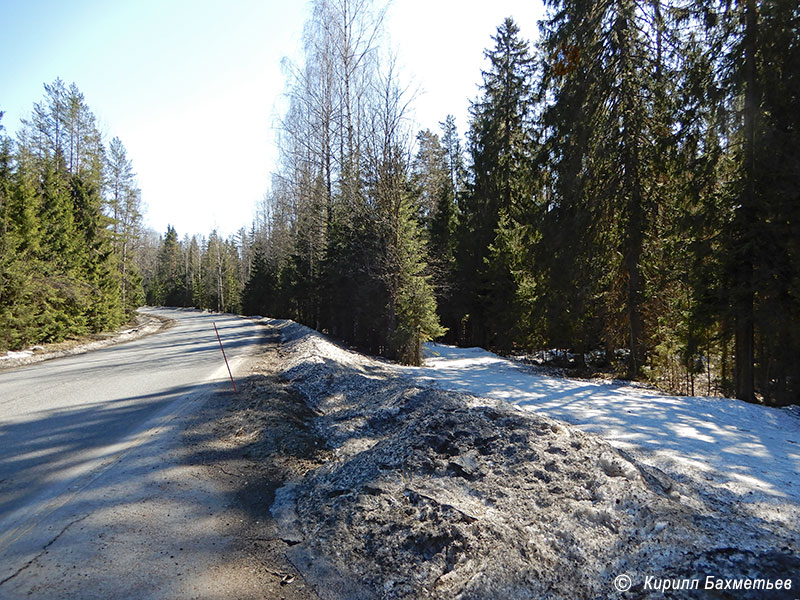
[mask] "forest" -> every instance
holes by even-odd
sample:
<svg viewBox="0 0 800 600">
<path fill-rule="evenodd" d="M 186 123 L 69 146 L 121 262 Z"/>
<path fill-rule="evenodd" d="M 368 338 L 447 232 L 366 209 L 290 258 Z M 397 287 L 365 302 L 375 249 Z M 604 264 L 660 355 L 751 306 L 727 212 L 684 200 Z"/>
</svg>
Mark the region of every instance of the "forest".
<svg viewBox="0 0 800 600">
<path fill-rule="evenodd" d="M 422 342 L 435 340 L 516 355 L 557 348 L 575 372 L 605 372 L 651 383 L 676 394 L 729 396 L 775 405 L 800 403 L 800 8 L 793 1 L 549 0 L 535 40 L 528 40 L 511 17 L 502 21 L 487 44 L 481 85 L 462 134 L 452 116 L 444 114 L 438 130 L 413 131 L 414 88 L 402 78 L 384 34 L 386 8 L 367 0 L 315 0 L 303 34 L 304 61 L 286 65 L 288 107 L 280 126 L 280 161 L 253 222 L 225 240 L 218 233 L 182 238 L 172 225 L 163 235 L 143 230 L 139 186 L 120 139 L 105 145 L 78 87 L 51 83 L 14 140 L 4 134 L 0 154 L 0 347 L 11 348 L 112 328 L 127 320 L 140 304 L 183 306 L 293 319 L 372 353 L 410 364 L 420 364 Z"/>
<path fill-rule="evenodd" d="M 123 143 L 116 137 L 105 147 L 94 116 L 77 86 L 60 80 L 44 85 L 45 97 L 34 105 L 30 118 L 23 121 L 16 140 L 0 135 L 0 347 L 15 349 L 31 343 L 51 342 L 115 328 L 125 321 L 144 299 L 135 253 L 141 230 L 140 193 Z"/>
</svg>

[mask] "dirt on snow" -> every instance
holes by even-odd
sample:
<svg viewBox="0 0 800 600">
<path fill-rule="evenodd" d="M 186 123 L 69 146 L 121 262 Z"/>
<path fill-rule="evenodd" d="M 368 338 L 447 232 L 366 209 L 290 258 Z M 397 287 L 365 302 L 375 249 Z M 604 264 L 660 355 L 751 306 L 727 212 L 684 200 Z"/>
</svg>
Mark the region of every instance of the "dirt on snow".
<svg viewBox="0 0 800 600">
<path fill-rule="evenodd" d="M 252 504 L 264 531 L 249 533 L 253 548 L 274 571 L 272 597 L 344 600 L 382 598 L 482 599 L 563 598 L 663 598 L 656 581 L 698 578 L 701 590 L 669 591 L 672 598 L 699 598 L 706 578 L 794 578 L 791 591 L 709 591 L 707 598 L 797 598 L 799 530 L 783 531 L 773 523 L 740 513 L 731 501 L 688 486 L 614 448 L 600 438 L 562 422 L 526 412 L 502 402 L 423 386 L 385 363 L 342 348 L 316 332 L 289 321 L 266 320 L 267 327 L 283 342 L 272 346 L 220 428 L 230 440 L 245 449 L 249 459 L 242 501 Z M 622 592 L 614 582 L 624 575 L 630 578 L 631 588 Z"/>
</svg>

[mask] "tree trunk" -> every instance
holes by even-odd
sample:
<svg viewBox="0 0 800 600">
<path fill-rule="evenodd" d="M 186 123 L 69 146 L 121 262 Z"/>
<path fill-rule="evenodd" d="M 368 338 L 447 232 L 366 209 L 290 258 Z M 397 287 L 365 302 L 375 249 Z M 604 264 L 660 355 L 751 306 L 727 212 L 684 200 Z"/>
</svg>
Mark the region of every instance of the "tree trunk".
<svg viewBox="0 0 800 600">
<path fill-rule="evenodd" d="M 756 122 L 758 107 L 758 94 L 756 76 L 756 51 L 757 17 L 755 0 L 744 0 L 745 8 L 744 58 L 745 92 L 744 119 L 744 161 L 743 170 L 745 179 L 739 211 L 739 228 L 742 251 L 737 269 L 735 319 L 735 390 L 737 398 L 751 402 L 755 401 L 754 390 L 754 309 L 753 268 L 754 264 L 752 231 L 755 221 L 755 150 Z"/>
<path fill-rule="evenodd" d="M 643 287 L 640 264 L 643 246 L 644 213 L 640 169 L 639 144 L 641 124 L 636 98 L 639 92 L 632 81 L 633 75 L 630 71 L 630 38 L 635 34 L 631 32 L 632 7 L 625 6 L 626 15 L 620 17 L 619 32 L 621 42 L 621 57 L 623 108 L 622 122 L 623 130 L 623 190 L 626 200 L 627 221 L 624 236 L 625 248 L 624 252 L 625 268 L 628 278 L 626 305 L 626 310 L 629 329 L 629 347 L 628 378 L 635 379 L 640 375 L 644 360 L 642 348 L 643 327 L 640 310 Z"/>
<path fill-rule="evenodd" d="M 122 249 L 121 292 L 123 310 L 127 312 L 126 296 L 127 286 L 127 241 L 123 239 Z"/>
</svg>

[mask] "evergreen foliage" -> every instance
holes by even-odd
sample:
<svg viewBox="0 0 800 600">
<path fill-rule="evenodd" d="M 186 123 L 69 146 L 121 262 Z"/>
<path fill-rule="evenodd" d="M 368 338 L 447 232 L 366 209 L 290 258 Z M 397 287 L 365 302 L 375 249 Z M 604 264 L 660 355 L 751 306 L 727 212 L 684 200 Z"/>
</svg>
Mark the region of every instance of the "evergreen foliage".
<svg viewBox="0 0 800 600">
<path fill-rule="evenodd" d="M 456 342 L 459 326 L 459 315 L 455 309 L 456 259 L 457 198 L 464 179 L 463 158 L 454 119 L 449 116 L 442 124 L 443 134 L 441 141 L 437 135 L 427 130 L 420 132 L 417 136 L 418 149 L 412 165 L 412 188 L 415 195 L 420 198 L 421 212 L 420 218 L 428 238 L 428 263 L 441 323 L 448 332 L 445 341 Z"/>
<path fill-rule="evenodd" d="M 282 128 L 281 165 L 265 207 L 265 218 L 254 228 L 258 239 L 244 297 L 244 307 L 259 313 L 292 318 L 376 353 L 414 364 L 421 361 L 421 343 L 445 333 L 439 323 L 432 271 L 450 269 L 455 196 L 439 140 L 429 133 L 427 151 L 412 165 L 406 113 L 409 99 L 397 83 L 393 60 L 381 62 L 379 44 L 384 10 L 375 10 L 369 1 L 316 0 L 306 31 L 306 63 L 290 70 L 289 108 Z M 429 266 L 427 242 L 435 243 L 443 258 L 432 270 Z M 457 146 L 453 127 L 451 142 Z"/>
<path fill-rule="evenodd" d="M 143 274 L 142 279 L 148 304 L 161 306 L 190 307 L 225 312 L 238 313 L 242 308 L 244 284 L 242 280 L 242 255 L 246 252 L 241 245 L 245 240 L 237 241 L 234 236 L 223 240 L 215 229 L 208 238 L 186 237 L 181 241 L 175 228 L 169 225 L 163 236 L 139 242 L 145 247 L 137 267 Z M 247 298 L 247 311 L 258 312 L 255 298 L 261 297 L 257 295 Z M 152 261 L 141 260 L 146 256 L 152 256 Z M 253 272 L 264 273 L 257 267 Z"/>
<path fill-rule="evenodd" d="M 395 309 L 397 324 L 393 333 L 396 357 L 403 363 L 419 366 L 422 362 L 422 344 L 445 334 L 447 330 L 440 325 L 437 315 L 437 303 L 430 275 L 426 274 L 426 250 L 422 237 L 422 229 L 414 213 L 417 208 L 409 196 L 404 196 L 399 202 L 397 227 L 397 270 L 398 276 L 396 305 Z"/>
<path fill-rule="evenodd" d="M 126 277 L 114 247 L 118 225 L 117 215 L 104 212 L 109 202 L 104 196 L 106 153 L 92 113 L 75 84 L 68 86 L 58 79 L 44 86 L 45 98 L 34 105 L 31 118 L 24 121 L 15 144 L 5 135 L 0 143 L 0 217 L 2 221 L 2 239 L 0 243 L 0 348 L 16 349 L 30 344 L 55 341 L 114 328 L 127 319 L 142 297 L 135 278 Z M 132 217 L 122 226 L 130 237 L 136 234 L 128 230 L 140 217 Z M 130 178 L 126 183 L 128 192 L 139 194 Z M 134 200 L 128 199 L 128 211 L 139 211 Z M 123 281 L 127 287 L 127 296 L 123 294 Z"/>
<path fill-rule="evenodd" d="M 277 285 L 277 273 L 264 248 L 260 246 L 256 246 L 251 260 L 252 264 L 250 274 L 242 293 L 242 305 L 244 314 L 259 315 L 268 314 L 271 308 L 277 305 L 276 291 Z"/>
<path fill-rule="evenodd" d="M 579 369 L 606 369 L 635 378 L 646 378 L 676 393 L 729 394 L 773 403 L 798 402 L 799 302 L 798 266 L 798 43 L 796 33 L 800 10 L 792 2 L 721 2 L 621 0 L 549 0 L 538 43 L 531 49 L 512 19 L 503 20 L 491 42 L 480 93 L 472 106 L 466 145 L 468 166 L 452 116 L 443 123 L 442 138 L 428 130 L 418 133 L 413 155 L 398 126 L 404 107 L 396 87 L 382 85 L 378 46 L 348 47 L 353 40 L 378 40 L 381 15 L 364 3 L 319 0 L 307 29 L 307 63 L 293 71 L 280 170 L 263 221 L 254 230 L 263 243 L 246 288 L 260 311 L 295 318 L 373 351 L 416 363 L 417 340 L 441 335 L 445 324 L 449 341 L 507 351 L 570 350 Z M 429 333 L 409 338 L 415 322 Z"/>
<path fill-rule="evenodd" d="M 471 159 L 472 176 L 470 187 L 463 200 L 458 236 L 459 292 L 465 300 L 463 342 L 470 345 L 489 346 L 507 350 L 511 348 L 515 309 L 513 279 L 510 270 L 510 251 L 503 247 L 500 229 L 513 226 L 513 220 L 520 214 L 529 209 L 532 198 L 534 141 L 530 122 L 533 98 L 533 61 L 527 42 L 520 38 L 519 27 L 509 18 L 502 23 L 493 39 L 495 48 L 485 53 L 491 67 L 483 73 L 482 96 L 471 105 L 472 121 L 468 136 L 468 149 Z"/>
</svg>

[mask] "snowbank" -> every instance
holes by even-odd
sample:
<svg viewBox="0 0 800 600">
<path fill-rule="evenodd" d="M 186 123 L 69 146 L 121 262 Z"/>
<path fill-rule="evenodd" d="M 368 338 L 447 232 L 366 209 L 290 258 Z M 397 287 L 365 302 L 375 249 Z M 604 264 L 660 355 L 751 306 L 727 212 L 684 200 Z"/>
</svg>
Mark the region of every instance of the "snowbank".
<svg viewBox="0 0 800 600">
<path fill-rule="evenodd" d="M 12 360 L 21 359 L 27 358 L 33 356 L 35 350 L 31 349 L 30 350 L 14 351 L 8 351 L 4 354 L 0 356 L 0 361 Z"/>
<path fill-rule="evenodd" d="M 678 397 L 665 395 L 651 389 L 614 382 L 550 377 L 538 375 L 535 370 L 479 348 L 462 348 L 428 343 L 426 347 L 427 362 L 423 368 L 405 368 L 406 372 L 429 384 L 505 401 L 520 407 L 577 425 L 583 430 L 597 433 L 616 447 L 628 450 L 644 461 L 665 471 L 680 480 L 747 504 L 746 508 L 752 515 L 774 521 L 783 526 L 796 526 L 800 519 L 800 419 L 790 410 L 767 407 L 724 398 Z"/>
<path fill-rule="evenodd" d="M 664 597 L 646 587 L 647 576 L 659 578 L 748 577 L 786 578 L 800 572 L 796 532 L 782 532 L 767 520 L 737 515 L 725 497 L 711 496 L 648 465 L 593 434 L 542 415 L 519 409 L 504 401 L 430 387 L 420 377 L 424 372 L 403 369 L 345 350 L 312 331 L 290 322 L 270 321 L 283 332 L 284 377 L 303 393 L 317 416 L 313 426 L 331 452 L 331 461 L 278 491 L 272 511 L 290 547 L 287 555 L 323 598 L 628 598 L 613 585 L 617 576 L 628 575 L 634 597 Z M 491 360 L 476 351 L 458 360 Z M 672 597 L 695 597 L 696 592 L 676 593 Z M 794 599 L 799 580 L 785 597 Z M 763 597 L 742 592 L 736 598 Z"/>
</svg>

